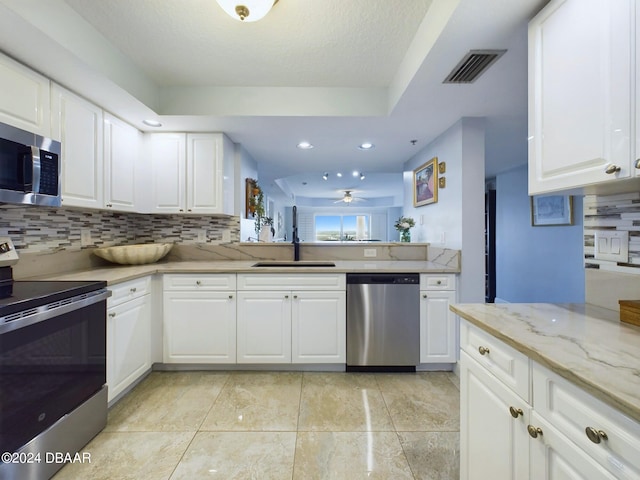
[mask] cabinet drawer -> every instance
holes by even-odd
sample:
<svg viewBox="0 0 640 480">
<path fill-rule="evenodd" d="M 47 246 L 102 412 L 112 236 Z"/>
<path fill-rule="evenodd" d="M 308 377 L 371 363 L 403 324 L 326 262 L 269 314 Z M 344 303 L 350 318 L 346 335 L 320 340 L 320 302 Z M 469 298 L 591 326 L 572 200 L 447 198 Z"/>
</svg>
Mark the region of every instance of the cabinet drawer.
<svg viewBox="0 0 640 480">
<path fill-rule="evenodd" d="M 530 382 L 529 359 L 523 354 L 498 339 L 465 321 L 460 322 L 461 333 L 461 348 L 526 401 L 530 402 Z"/>
<path fill-rule="evenodd" d="M 640 479 L 640 424 L 544 367 L 533 362 L 533 381 L 534 409 L 550 423 L 554 425 L 585 451 L 588 455 L 596 460 L 606 469 L 621 479 Z M 592 438 L 600 443 L 596 443 L 587 436 L 587 429 L 593 429 Z M 605 438 L 597 432 L 604 432 Z"/>
<path fill-rule="evenodd" d="M 163 289 L 166 291 L 193 291 L 194 289 L 201 290 L 236 290 L 236 274 L 167 274 L 163 276 Z"/>
<path fill-rule="evenodd" d="M 238 290 L 268 290 L 272 291 L 279 290 L 346 290 L 346 278 L 344 274 L 328 274 L 321 273 L 317 274 L 238 274 Z"/>
<path fill-rule="evenodd" d="M 108 300 L 108 308 L 114 307 L 132 299 L 140 297 L 150 293 L 151 289 L 151 277 L 149 276 L 140 278 L 107 287 L 112 292 L 112 296 Z"/>
<path fill-rule="evenodd" d="M 456 290 L 456 279 L 455 275 L 448 275 L 446 274 L 442 275 L 424 274 L 420 274 L 420 290 Z"/>
</svg>

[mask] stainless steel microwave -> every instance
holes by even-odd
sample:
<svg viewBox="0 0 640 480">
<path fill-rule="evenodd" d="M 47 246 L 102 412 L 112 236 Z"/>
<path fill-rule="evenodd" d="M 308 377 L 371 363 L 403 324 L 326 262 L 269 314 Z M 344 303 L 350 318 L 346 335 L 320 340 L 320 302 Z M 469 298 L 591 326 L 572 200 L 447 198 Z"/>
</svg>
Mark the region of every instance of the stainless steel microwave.
<svg viewBox="0 0 640 480">
<path fill-rule="evenodd" d="M 0 202 L 52 206 L 61 206 L 61 143 L 5 124 L 0 123 Z"/>
</svg>

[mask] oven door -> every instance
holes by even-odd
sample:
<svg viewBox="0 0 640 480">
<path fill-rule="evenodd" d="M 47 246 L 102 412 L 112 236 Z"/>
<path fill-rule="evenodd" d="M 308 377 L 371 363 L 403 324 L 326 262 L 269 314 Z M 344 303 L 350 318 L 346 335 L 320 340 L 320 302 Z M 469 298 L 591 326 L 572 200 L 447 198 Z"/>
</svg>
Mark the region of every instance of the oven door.
<svg viewBox="0 0 640 480">
<path fill-rule="evenodd" d="M 109 295 L 109 291 L 101 290 L 52 306 L 41 307 L 35 312 L 25 312 L 25 316 L 0 325 L 0 452 L 14 452 L 78 406 L 101 389 L 106 382 L 106 299 Z"/>
</svg>

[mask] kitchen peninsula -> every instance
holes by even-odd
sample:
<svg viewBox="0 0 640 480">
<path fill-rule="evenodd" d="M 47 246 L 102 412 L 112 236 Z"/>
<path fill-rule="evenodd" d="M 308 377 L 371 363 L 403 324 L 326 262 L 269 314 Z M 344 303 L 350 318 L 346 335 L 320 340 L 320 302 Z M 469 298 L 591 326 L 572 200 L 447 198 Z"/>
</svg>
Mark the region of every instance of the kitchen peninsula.
<svg viewBox="0 0 640 480">
<path fill-rule="evenodd" d="M 556 478 L 546 473 L 567 474 L 573 478 L 640 478 L 640 356 L 638 352 L 640 328 L 619 322 L 618 312 L 587 304 L 457 304 L 449 308 L 461 317 L 461 478 Z M 478 437 L 486 435 L 488 427 L 492 437 L 492 450 L 484 449 Z M 503 475 L 493 468 L 509 468 L 516 476 Z"/>
</svg>

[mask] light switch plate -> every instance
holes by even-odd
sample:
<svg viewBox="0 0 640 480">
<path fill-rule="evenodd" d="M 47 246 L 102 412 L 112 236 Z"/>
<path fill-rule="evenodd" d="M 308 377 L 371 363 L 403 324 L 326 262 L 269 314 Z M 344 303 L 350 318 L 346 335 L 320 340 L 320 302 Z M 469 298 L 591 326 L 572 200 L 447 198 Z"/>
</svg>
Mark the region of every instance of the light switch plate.
<svg viewBox="0 0 640 480">
<path fill-rule="evenodd" d="M 625 231 L 609 230 L 598 230 L 595 232 L 594 253 L 595 259 L 612 261 L 622 263 L 628 263 L 629 232 Z"/>
<path fill-rule="evenodd" d="M 91 230 L 88 228 L 82 228 L 80 234 L 81 232 L 81 236 L 80 240 L 81 242 L 81 247 L 84 247 L 93 245 L 92 237 L 91 234 Z"/>
<path fill-rule="evenodd" d="M 206 243 L 207 239 L 207 231 L 203 229 L 198 231 L 197 239 L 198 243 Z"/>
<path fill-rule="evenodd" d="M 231 241 L 231 232 L 229 229 L 225 229 L 222 233 L 222 242 L 225 243 L 230 243 Z"/>
</svg>

